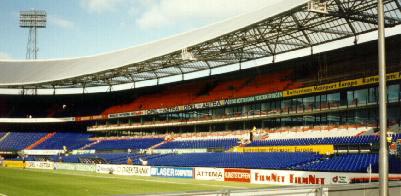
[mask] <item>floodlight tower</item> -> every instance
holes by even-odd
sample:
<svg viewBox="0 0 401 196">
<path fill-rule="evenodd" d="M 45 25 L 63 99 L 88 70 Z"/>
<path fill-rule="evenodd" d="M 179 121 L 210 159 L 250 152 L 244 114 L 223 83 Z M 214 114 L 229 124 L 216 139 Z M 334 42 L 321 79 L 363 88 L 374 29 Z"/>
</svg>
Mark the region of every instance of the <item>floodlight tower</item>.
<svg viewBox="0 0 401 196">
<path fill-rule="evenodd" d="M 27 46 L 26 55 L 26 59 L 37 59 L 37 54 L 39 50 L 37 46 L 37 29 L 40 28 L 46 28 L 46 21 L 47 15 L 45 11 L 41 10 L 31 10 L 29 11 L 20 11 L 20 15 L 19 26 L 22 28 L 29 28 L 29 32 Z"/>
</svg>

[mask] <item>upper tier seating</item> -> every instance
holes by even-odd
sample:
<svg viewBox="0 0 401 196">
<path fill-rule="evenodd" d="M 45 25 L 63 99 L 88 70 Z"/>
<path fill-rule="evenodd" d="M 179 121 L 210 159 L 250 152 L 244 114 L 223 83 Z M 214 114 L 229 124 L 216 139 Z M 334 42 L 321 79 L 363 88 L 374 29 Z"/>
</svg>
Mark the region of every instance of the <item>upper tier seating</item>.
<svg viewBox="0 0 401 196">
<path fill-rule="evenodd" d="M 63 132 L 57 132 L 54 136 L 46 140 L 42 143 L 38 145 L 35 149 L 63 149 L 64 146 L 66 146 L 68 150 L 73 150 L 78 149 L 90 143 L 89 138 L 93 135 L 84 133 Z"/>
<path fill-rule="evenodd" d="M 32 144 L 47 134 L 46 132 L 12 132 L 5 138 L 0 143 L 0 150 L 21 150 Z"/>
<path fill-rule="evenodd" d="M 143 95 L 126 104 L 116 105 L 109 108 L 103 111 L 103 114 L 106 114 L 124 112 L 147 109 L 153 109 L 171 107 L 211 101 L 233 98 L 237 98 L 280 91 L 287 89 L 297 88 L 302 86 L 304 84 L 292 81 L 293 71 L 285 70 L 272 73 L 267 73 L 255 76 L 245 76 L 241 78 L 233 79 L 229 79 L 213 80 L 209 81 L 205 80 L 195 81 L 177 85 L 169 86 L 159 92 Z"/>
<path fill-rule="evenodd" d="M 132 138 L 130 139 L 125 139 L 105 140 L 100 140 L 100 142 L 89 147 L 89 149 L 103 150 L 120 149 L 146 149 L 151 147 L 152 146 L 162 142 L 165 139 L 161 138 Z"/>
<path fill-rule="evenodd" d="M 236 138 L 228 138 L 224 139 L 212 139 L 192 140 L 176 140 L 169 142 L 167 142 L 157 147 L 159 149 L 189 149 L 210 148 L 222 148 L 227 149 L 232 147 L 238 145 L 239 140 Z"/>
</svg>

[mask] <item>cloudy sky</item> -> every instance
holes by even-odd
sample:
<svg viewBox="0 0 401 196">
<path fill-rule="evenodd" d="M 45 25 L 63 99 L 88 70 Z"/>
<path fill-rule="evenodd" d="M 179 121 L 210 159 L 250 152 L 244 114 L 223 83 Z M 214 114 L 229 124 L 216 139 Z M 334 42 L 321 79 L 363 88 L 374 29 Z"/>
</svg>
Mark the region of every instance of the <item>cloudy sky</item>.
<svg viewBox="0 0 401 196">
<path fill-rule="evenodd" d="M 19 28 L 18 24 L 19 16 L 19 11 L 33 9 L 46 10 L 48 17 L 47 29 L 39 29 L 38 45 L 39 49 L 39 58 L 65 58 L 92 55 L 128 47 L 152 41 L 203 26 L 238 15 L 276 4 L 284 0 L 0 0 L 0 59 L 25 59 L 28 30 Z"/>
</svg>

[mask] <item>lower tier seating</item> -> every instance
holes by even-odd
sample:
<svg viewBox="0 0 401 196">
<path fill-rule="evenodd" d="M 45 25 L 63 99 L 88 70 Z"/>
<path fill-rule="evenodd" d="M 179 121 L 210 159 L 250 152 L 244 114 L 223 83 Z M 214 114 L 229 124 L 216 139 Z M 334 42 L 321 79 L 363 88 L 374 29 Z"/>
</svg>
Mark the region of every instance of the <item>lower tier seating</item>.
<svg viewBox="0 0 401 196">
<path fill-rule="evenodd" d="M 3 151 L 12 150 L 10 151 L 17 150 L 21 150 L 34 143 L 38 140 L 48 134 L 45 132 L 10 132 L 10 134 L 1 141 L 0 142 L 0 150 L 5 150 Z"/>
<path fill-rule="evenodd" d="M 333 144 L 337 145 L 344 144 L 352 144 L 350 145 L 359 144 L 366 144 L 375 143 L 379 142 L 379 136 L 370 135 L 368 136 L 362 136 L 344 137 L 340 137 L 318 138 L 311 138 L 289 139 L 277 139 L 259 140 L 255 140 L 247 146 L 279 146 L 300 145 L 306 145 L 327 144 Z"/>
<path fill-rule="evenodd" d="M 178 140 L 165 143 L 156 148 L 161 149 L 189 149 L 208 148 L 222 148 L 227 149 L 232 147 L 238 145 L 239 140 L 236 138 L 231 138 L 229 139 L 212 139 L 192 140 Z"/>
<path fill-rule="evenodd" d="M 367 173 L 369 165 L 371 165 L 372 172 L 378 172 L 378 158 L 379 158 L 378 154 L 349 154 L 345 155 L 340 155 L 310 163 L 302 166 L 296 167 L 297 170 L 314 171 L 340 172 L 358 172 Z M 401 159 L 395 156 L 390 156 L 389 159 L 390 173 L 401 173 L 401 169 L 400 167 L 401 163 Z"/>
<path fill-rule="evenodd" d="M 370 164 L 373 173 L 378 173 L 378 154 L 350 154 L 329 156 L 329 157 L 313 153 L 301 152 L 292 152 L 246 153 L 229 153 L 217 152 L 215 153 L 199 153 L 177 154 L 155 154 L 151 155 L 130 153 L 105 153 L 63 156 L 64 157 L 54 156 L 30 156 L 24 160 L 44 161 L 48 160 L 57 162 L 60 161 L 72 163 L 81 163 L 94 164 L 98 163 L 119 164 L 128 164 L 130 159 L 132 164 L 137 165 L 143 165 L 144 162 L 151 166 L 193 167 L 239 168 L 262 169 L 296 170 L 307 171 L 336 172 L 343 172 L 366 173 Z M 401 158 L 391 155 L 389 158 L 390 173 L 401 173 Z"/>
<path fill-rule="evenodd" d="M 312 163 L 308 165 L 297 167 L 296 169 L 302 170 L 313 171 L 331 171 L 336 172 L 340 171 L 353 172 L 366 172 L 369 165 L 370 164 L 373 166 L 377 165 L 378 159 L 378 154 L 350 154 L 346 155 L 334 156 L 333 158 L 329 158 Z"/>
<path fill-rule="evenodd" d="M 129 157 L 133 162 L 134 164 L 141 165 L 143 161 L 147 161 L 148 165 L 157 166 L 197 167 L 210 167 L 233 168 L 276 169 L 284 169 L 304 164 L 322 158 L 322 155 L 311 153 L 285 153 L 279 152 L 281 153 L 199 153 L 177 154 L 157 154 L 153 155 L 133 154 L 122 153 L 108 154 L 78 155 L 67 156 L 63 158 L 63 162 L 73 162 L 75 163 L 82 162 L 82 160 L 90 158 L 94 159 L 101 158 L 105 160 L 105 162 L 113 164 L 126 164 Z M 52 159 L 57 160 L 56 156 Z"/>
<path fill-rule="evenodd" d="M 211 167 L 234 168 L 250 168 L 259 169 L 263 168 L 268 169 L 284 169 L 309 162 L 321 158 L 321 155 L 316 154 L 312 153 L 284 153 L 279 152 L 275 153 L 200 153 L 178 154 L 171 154 L 167 156 L 162 156 L 154 158 L 147 159 L 149 165 L 156 166 L 163 165 L 161 166 L 196 167 Z"/>
<path fill-rule="evenodd" d="M 37 149 L 63 149 L 64 146 L 66 146 L 68 150 L 73 150 L 78 149 L 92 142 L 88 139 L 93 135 L 84 133 L 63 132 L 57 132 L 54 136 L 48 139 L 36 147 L 34 148 Z"/>
</svg>

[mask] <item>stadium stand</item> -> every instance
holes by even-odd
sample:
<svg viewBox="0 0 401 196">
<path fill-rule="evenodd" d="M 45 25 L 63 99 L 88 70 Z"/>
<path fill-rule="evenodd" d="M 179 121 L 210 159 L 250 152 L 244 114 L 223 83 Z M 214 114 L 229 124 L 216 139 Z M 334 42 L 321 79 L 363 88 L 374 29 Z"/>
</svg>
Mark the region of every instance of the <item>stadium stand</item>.
<svg viewBox="0 0 401 196">
<path fill-rule="evenodd" d="M 377 85 L 369 82 L 363 85 L 337 89 L 321 90 L 312 93 L 307 91 L 335 82 L 335 88 L 343 81 L 363 81 L 374 80 L 377 73 L 369 66 L 377 60 L 372 56 L 377 48 L 373 43 L 368 46 L 357 46 L 279 63 L 269 68 L 262 66 L 258 68 L 193 80 L 149 87 L 128 91 L 105 94 L 72 96 L 50 97 L 43 98 L 31 97 L 24 99 L 20 97 L 4 98 L 0 99 L 0 105 L 7 102 L 7 108 L 0 110 L 0 114 L 10 117 L 31 115 L 36 116 L 65 116 L 76 114 L 75 122 L 70 123 L 79 128 L 74 132 L 68 132 L 69 124 L 61 125 L 64 130 L 55 133 L 43 132 L 22 133 L 15 131 L 11 125 L 3 125 L 11 133 L 0 132 L 0 150 L 43 149 L 62 149 L 65 145 L 68 151 L 57 156 L 28 156 L 26 160 L 57 161 L 92 164 L 96 163 L 127 164 L 129 158 L 135 165 L 144 165 L 144 160 L 152 166 L 203 167 L 273 169 L 336 172 L 351 172 L 366 173 L 366 169 L 370 164 L 375 172 L 378 166 L 377 93 Z M 401 79 L 389 80 L 389 129 L 392 135 L 390 169 L 394 173 L 401 173 L 400 160 L 396 143 L 401 138 L 400 99 L 400 89 Z M 314 147 L 319 144 L 329 144 L 330 152 L 318 154 L 311 152 L 284 152 L 288 146 Z M 400 71 L 400 46 L 392 47 L 387 72 L 393 72 L 398 78 Z M 263 147 L 275 152 L 234 151 L 238 148 Z M 102 126 L 115 129 L 88 133 L 87 127 Z M 199 108 L 175 106 L 201 103 Z M 95 153 L 91 154 L 76 155 L 70 151 L 78 149 L 83 153 Z M 239 99 L 225 105 L 218 104 L 235 98 Z M 215 107 L 204 102 L 219 100 Z M 136 125 L 136 128 L 120 129 L 124 125 Z M 176 122 L 188 123 L 184 125 L 170 125 Z M 400 43 L 401 36 L 390 44 Z M 248 96 L 262 95 L 259 100 Z M 82 120 L 85 114 L 94 115 Z M 129 114 L 114 114 L 120 112 L 133 112 Z M 61 130 L 53 128 L 36 130 Z M 292 95 L 287 90 L 295 89 Z M 274 149 L 273 145 L 281 148 Z"/>
<path fill-rule="evenodd" d="M 202 167 L 210 167 L 233 168 L 253 168 L 257 169 L 260 168 L 279 169 L 283 169 L 287 168 L 312 161 L 321 158 L 321 156 L 313 153 L 191 153 L 187 154 L 173 154 L 165 156 L 161 156 L 154 158 L 147 158 L 149 165 L 179 166 Z"/>
<path fill-rule="evenodd" d="M 44 132 L 40 132 L 36 133 L 28 132 L 10 132 L 10 134 L 5 137 L 1 142 L 0 140 L 0 150 L 21 150 L 34 143 L 38 140 L 43 137 L 48 133 Z"/>
<path fill-rule="evenodd" d="M 90 143 L 89 138 L 93 135 L 85 133 L 64 132 L 57 132 L 51 137 L 46 140 L 42 143 L 35 147 L 34 149 L 57 149 L 61 150 L 65 147 L 69 150 L 79 149 L 80 148 Z"/>
<path fill-rule="evenodd" d="M 199 167 L 238 168 L 267 169 L 337 172 L 348 172 L 365 173 L 367 168 L 370 164 L 374 173 L 378 169 L 378 154 L 372 151 L 367 151 L 367 153 L 355 152 L 351 154 L 320 154 L 309 152 L 252 152 L 240 153 L 226 151 L 239 144 L 240 139 L 247 131 L 237 131 L 234 135 L 224 135 L 228 132 L 182 134 L 166 135 L 166 139 L 160 135 L 130 138 L 129 137 L 91 138 L 93 134 L 69 132 L 39 132 L 35 133 L 17 132 L 7 133 L 1 132 L 0 150 L 17 150 L 26 149 L 42 139 L 47 138 L 32 149 L 62 149 L 65 145 L 69 151 L 76 149 L 94 149 L 99 152 L 92 154 L 82 154 L 74 155 L 70 154 L 50 156 L 35 155 L 24 157 L 28 161 L 47 161 L 94 164 L 102 163 L 117 164 L 127 164 L 129 158 L 136 165 L 143 165 L 145 160 L 147 165 L 156 166 Z M 293 146 L 324 144 L 332 144 L 336 146 L 371 145 L 378 142 L 378 136 L 374 135 L 341 136 L 337 137 L 309 138 L 304 137 L 289 139 L 277 139 L 255 140 L 246 146 Z M 178 154 L 174 153 L 162 154 L 143 154 L 138 151 L 127 151 L 127 149 L 137 150 L 150 148 L 161 149 L 178 149 L 221 148 L 226 152 L 203 152 Z M 395 173 L 401 173 L 400 165 L 401 161 L 397 156 L 390 156 L 390 172 Z M 391 135 L 393 143 L 401 138 L 401 134 L 397 133 Z M 113 150 L 121 150 L 113 153 L 109 153 Z"/>
<path fill-rule="evenodd" d="M 321 158 L 321 156 L 313 153 L 283 153 L 277 152 L 279 153 L 201 153 L 179 154 L 173 154 L 166 156 L 162 156 L 155 158 L 147 159 L 150 165 L 156 165 L 174 166 L 205 167 L 237 168 L 252 168 L 257 169 L 261 168 L 268 169 L 283 169 L 308 162 L 317 159 Z"/>
<path fill-rule="evenodd" d="M 255 140 L 251 143 L 247 145 L 249 146 L 279 146 L 300 145 L 325 144 L 348 144 L 352 145 L 357 144 L 365 144 L 378 143 L 379 141 L 379 137 L 377 136 L 359 136 L 355 137 L 340 137 L 318 138 L 312 138 L 290 139 L 279 139 L 259 140 Z"/>
<path fill-rule="evenodd" d="M 103 114 L 117 113 L 145 109 L 156 109 L 166 107 L 171 107 L 188 104 L 206 102 L 231 98 L 237 98 L 247 96 L 252 96 L 265 93 L 280 91 L 285 89 L 301 87 L 304 84 L 292 81 L 288 78 L 292 78 L 294 73 L 291 71 L 286 70 L 284 71 L 280 71 L 276 73 L 267 73 L 259 75 L 256 78 L 252 76 L 242 76 L 242 78 L 234 79 L 217 80 L 205 81 L 189 82 L 186 84 L 181 84 L 165 88 L 163 91 L 142 96 L 134 100 L 127 104 L 113 106 L 105 110 Z"/>
<path fill-rule="evenodd" d="M 297 167 L 295 169 L 311 171 L 320 171 L 343 172 L 367 172 L 367 168 L 371 165 L 373 170 L 373 172 L 377 172 L 378 158 L 378 154 L 348 154 L 346 155 L 334 156 L 333 158 L 329 158 L 325 160 L 321 161 L 317 161 L 308 165 Z M 400 163 L 398 160 L 398 164 Z M 392 165 L 394 164 L 389 164 Z"/>
<path fill-rule="evenodd" d="M 322 155 L 311 153 L 283 153 L 279 152 L 277 153 L 198 153 L 176 154 L 162 154 L 148 155 L 138 154 L 116 153 L 111 154 L 109 153 L 104 153 L 92 155 L 72 155 L 63 157 L 63 161 L 66 162 L 78 163 L 84 160 L 97 159 L 101 159 L 105 162 L 113 164 L 126 164 L 128 157 L 133 160 L 134 164 L 141 165 L 140 159 L 148 161 L 148 165 L 157 166 L 197 167 L 209 167 L 232 168 L 247 168 L 262 169 L 260 168 L 269 169 L 284 169 L 307 163 L 322 158 Z M 52 159 L 57 160 L 56 156 Z"/>
<path fill-rule="evenodd" d="M 349 136 L 354 136 L 370 134 L 370 135 L 374 134 L 374 127 L 360 126 L 356 124 L 352 124 L 348 125 L 342 125 L 320 126 L 303 126 L 283 127 L 261 131 L 259 134 L 265 134 L 270 139 L 282 139 L 303 138 L 317 138 Z"/>
</svg>

